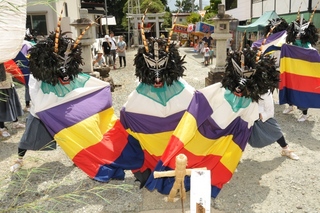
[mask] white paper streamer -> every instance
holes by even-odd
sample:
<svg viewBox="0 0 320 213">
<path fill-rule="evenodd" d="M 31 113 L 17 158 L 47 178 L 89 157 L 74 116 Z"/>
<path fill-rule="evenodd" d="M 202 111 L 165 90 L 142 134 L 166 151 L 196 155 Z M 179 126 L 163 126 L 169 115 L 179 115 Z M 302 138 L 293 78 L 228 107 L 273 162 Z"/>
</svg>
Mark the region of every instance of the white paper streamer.
<svg viewBox="0 0 320 213">
<path fill-rule="evenodd" d="M 25 36 L 26 26 L 26 0 L 0 0 L 0 30 L 1 34 L 0 47 L 0 63 L 2 63 L 15 58 L 21 49 L 23 41 Z"/>
</svg>

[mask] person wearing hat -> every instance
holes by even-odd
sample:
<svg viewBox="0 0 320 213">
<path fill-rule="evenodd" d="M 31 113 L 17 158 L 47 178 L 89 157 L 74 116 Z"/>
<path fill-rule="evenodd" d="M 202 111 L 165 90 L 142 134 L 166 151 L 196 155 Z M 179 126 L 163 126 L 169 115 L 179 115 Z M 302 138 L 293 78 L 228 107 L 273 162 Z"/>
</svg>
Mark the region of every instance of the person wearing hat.
<svg viewBox="0 0 320 213">
<path fill-rule="evenodd" d="M 95 57 L 93 61 L 93 66 L 98 67 L 106 66 L 106 61 L 104 55 L 103 57 L 103 53 L 102 49 L 100 49 Z"/>
<path fill-rule="evenodd" d="M 114 66 L 114 62 L 113 58 L 111 54 L 111 46 L 110 39 L 109 35 L 105 35 L 105 40 L 102 44 L 102 46 L 104 54 L 105 59 L 109 60 L 108 61 L 108 65 L 110 66 Z"/>
</svg>

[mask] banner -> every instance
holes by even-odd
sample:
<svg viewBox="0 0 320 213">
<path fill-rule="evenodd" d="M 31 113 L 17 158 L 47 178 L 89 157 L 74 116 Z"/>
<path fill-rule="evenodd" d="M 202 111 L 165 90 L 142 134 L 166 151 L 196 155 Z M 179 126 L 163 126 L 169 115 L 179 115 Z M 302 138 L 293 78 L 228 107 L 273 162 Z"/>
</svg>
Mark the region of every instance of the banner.
<svg viewBox="0 0 320 213">
<path fill-rule="evenodd" d="M 195 32 L 209 33 L 207 32 L 213 33 L 214 31 L 214 26 L 201 22 L 198 22 L 196 23 Z"/>
<path fill-rule="evenodd" d="M 193 24 L 189 24 L 188 27 L 187 32 L 191 32 L 195 31 L 195 25 Z"/>
<path fill-rule="evenodd" d="M 188 26 L 182 25 L 178 25 L 177 23 L 174 27 L 173 31 L 179 33 L 188 33 L 187 28 L 188 30 Z"/>
</svg>

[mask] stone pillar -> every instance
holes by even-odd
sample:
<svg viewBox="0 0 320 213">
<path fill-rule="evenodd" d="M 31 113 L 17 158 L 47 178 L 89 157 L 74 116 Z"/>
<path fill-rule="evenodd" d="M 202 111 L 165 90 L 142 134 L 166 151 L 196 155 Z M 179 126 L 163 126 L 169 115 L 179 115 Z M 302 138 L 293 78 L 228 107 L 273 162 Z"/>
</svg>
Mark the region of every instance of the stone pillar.
<svg viewBox="0 0 320 213">
<path fill-rule="evenodd" d="M 95 42 L 94 31 L 95 26 L 92 26 L 83 36 L 80 42 L 81 43 L 82 51 L 82 56 L 84 63 L 84 65 L 79 67 L 82 68 L 84 73 L 93 73 L 92 57 L 91 45 Z M 88 10 L 86 9 L 80 9 L 80 19 L 75 20 L 74 22 L 70 24 L 71 26 L 75 27 L 78 33 L 78 35 L 80 35 L 86 27 L 92 23 L 93 21 L 90 20 L 88 16 Z M 96 23 L 92 24 L 96 26 Z"/>
<path fill-rule="evenodd" d="M 224 74 L 226 61 L 226 40 L 232 37 L 232 34 L 229 33 L 229 24 L 231 19 L 230 15 L 223 13 L 225 12 L 223 4 L 219 4 L 218 7 L 218 12 L 217 16 L 213 19 L 215 24 L 214 33 L 210 36 L 212 36 L 212 38 L 216 40 L 216 63 L 214 67 L 210 68 L 210 70 L 208 74 L 208 76 L 205 80 L 205 86 L 207 86 L 217 82 L 220 82 Z"/>
<path fill-rule="evenodd" d="M 160 38 L 160 34 L 159 21 L 159 16 L 156 16 L 156 24 L 155 22 L 156 28 L 156 37 L 159 38 Z"/>
<path fill-rule="evenodd" d="M 133 38 L 134 41 L 133 42 L 135 47 L 138 47 L 139 45 L 139 30 L 138 26 L 139 24 L 137 16 L 134 16 L 133 22 L 134 22 L 133 36 L 134 40 Z"/>
</svg>

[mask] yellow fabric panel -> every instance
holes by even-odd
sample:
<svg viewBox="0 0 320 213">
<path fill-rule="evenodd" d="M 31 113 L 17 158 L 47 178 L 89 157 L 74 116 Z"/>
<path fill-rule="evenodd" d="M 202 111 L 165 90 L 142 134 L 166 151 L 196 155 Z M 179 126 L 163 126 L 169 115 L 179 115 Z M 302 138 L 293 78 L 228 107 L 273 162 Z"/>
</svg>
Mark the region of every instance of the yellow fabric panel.
<svg viewBox="0 0 320 213">
<path fill-rule="evenodd" d="M 173 134 L 178 138 L 179 138 L 182 143 L 185 143 L 191 140 L 195 136 L 194 134 L 197 130 L 197 124 L 196 120 L 193 116 L 193 115 L 187 112 L 186 111 L 181 119 L 184 122 L 179 122 L 179 123 L 175 130 Z M 185 128 L 186 125 L 189 128 Z"/>
<path fill-rule="evenodd" d="M 185 144 L 185 149 L 197 156 L 205 156 L 209 155 L 222 156 L 221 160 L 220 160 L 222 164 L 224 164 L 226 168 L 233 172 L 235 170 L 242 155 L 242 151 L 240 147 L 233 141 L 233 135 L 229 135 L 227 136 L 221 137 L 215 140 L 209 139 L 205 137 L 199 132 L 197 131 L 194 138 L 192 140 L 198 142 L 189 143 Z"/>
<path fill-rule="evenodd" d="M 88 118 L 74 125 L 64 129 L 57 133 L 54 138 L 61 147 L 71 159 L 78 153 L 82 150 L 87 148 L 98 143 L 102 140 L 104 134 L 112 128 L 118 119 L 114 114 L 113 107 L 107 109 Z"/>
<path fill-rule="evenodd" d="M 160 156 L 162 156 L 163 153 L 168 144 L 168 143 L 173 132 L 174 131 L 162 132 L 163 133 L 150 134 L 138 133 L 134 132 L 129 129 L 127 129 L 127 132 L 139 141 L 141 146 L 143 150 L 147 150 L 151 155 Z"/>
<path fill-rule="evenodd" d="M 223 156 L 220 160 L 221 163 L 233 173 L 237 167 L 243 153 L 242 152 L 242 151 L 238 145 L 232 142 L 233 143 L 230 143 L 226 151 Z"/>
<path fill-rule="evenodd" d="M 280 72 L 282 73 L 284 72 L 298 75 L 312 77 L 320 78 L 320 71 L 319 73 L 320 67 L 320 63 L 315 62 L 313 63 L 306 61 L 303 60 L 290 58 L 286 57 L 287 58 L 282 58 L 280 62 L 281 66 Z"/>
</svg>

